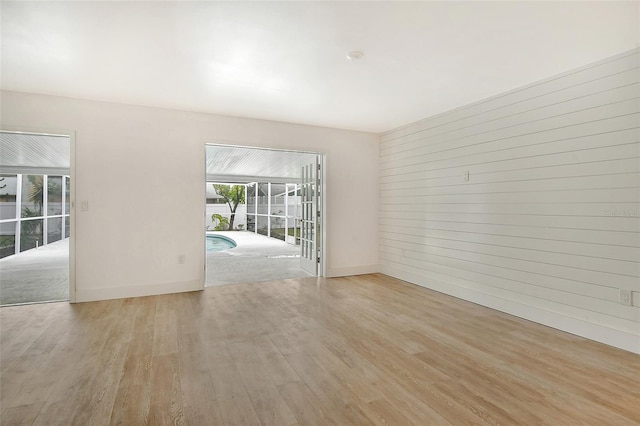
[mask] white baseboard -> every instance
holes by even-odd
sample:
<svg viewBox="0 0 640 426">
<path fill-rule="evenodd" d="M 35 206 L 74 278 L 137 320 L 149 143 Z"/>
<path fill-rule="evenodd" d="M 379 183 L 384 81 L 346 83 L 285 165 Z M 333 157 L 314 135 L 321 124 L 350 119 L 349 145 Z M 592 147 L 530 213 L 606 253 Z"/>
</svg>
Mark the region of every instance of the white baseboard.
<svg viewBox="0 0 640 426">
<path fill-rule="evenodd" d="M 360 275 L 375 273 L 379 272 L 379 265 L 365 265 L 349 267 L 327 268 L 327 278 L 332 278 L 345 276 Z"/>
<path fill-rule="evenodd" d="M 93 289 L 76 289 L 76 302 L 84 302 L 146 296 L 203 290 L 203 283 L 197 280 L 183 282 L 172 282 L 166 283 L 145 285 L 116 287 Z"/>
<path fill-rule="evenodd" d="M 545 310 L 520 303 L 479 292 L 466 288 L 444 283 L 394 268 L 380 266 L 380 272 L 387 275 L 427 288 L 465 300 L 560 330 L 621 349 L 635 353 L 640 354 L 640 336 L 627 332 L 563 315 L 559 313 Z"/>
</svg>

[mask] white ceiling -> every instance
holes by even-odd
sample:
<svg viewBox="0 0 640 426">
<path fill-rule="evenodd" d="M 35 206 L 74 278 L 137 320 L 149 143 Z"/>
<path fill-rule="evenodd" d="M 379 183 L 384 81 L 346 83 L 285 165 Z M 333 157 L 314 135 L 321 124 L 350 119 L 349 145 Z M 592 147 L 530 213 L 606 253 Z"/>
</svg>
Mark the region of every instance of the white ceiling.
<svg viewBox="0 0 640 426">
<path fill-rule="evenodd" d="M 334 2 L 1 2 L 2 89 L 258 118 L 376 132 L 380 132 L 506 91 L 632 48 L 640 42 L 640 2 Z M 360 61 L 348 61 L 346 52 L 361 49 L 365 55 Z"/>
</svg>

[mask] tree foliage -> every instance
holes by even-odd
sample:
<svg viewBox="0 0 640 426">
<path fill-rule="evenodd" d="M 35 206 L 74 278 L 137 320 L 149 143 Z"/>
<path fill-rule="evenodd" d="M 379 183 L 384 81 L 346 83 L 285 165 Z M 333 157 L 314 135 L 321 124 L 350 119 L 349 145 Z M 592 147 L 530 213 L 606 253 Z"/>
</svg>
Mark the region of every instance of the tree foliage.
<svg viewBox="0 0 640 426">
<path fill-rule="evenodd" d="M 28 192 L 28 200 L 34 204 L 40 215 L 42 214 L 42 209 L 44 193 L 44 181 L 42 175 L 28 175 L 27 178 L 31 185 Z"/>
<path fill-rule="evenodd" d="M 211 216 L 213 222 L 217 224 L 214 229 L 216 231 L 223 231 L 229 229 L 229 219 L 219 214 L 215 213 Z"/>
<path fill-rule="evenodd" d="M 39 213 L 38 215 L 41 216 L 42 215 L 42 211 L 44 196 L 44 180 L 42 175 L 27 175 L 27 179 L 31 184 L 29 188 L 28 195 L 28 200 L 33 203 Z M 56 194 L 60 193 L 62 189 L 60 184 L 50 179 L 47 186 L 49 193 Z"/>
<path fill-rule="evenodd" d="M 239 205 L 245 202 L 245 187 L 242 185 L 234 185 L 216 184 L 212 184 L 217 194 L 221 196 L 225 201 L 229 207 L 231 212 L 229 222 L 229 229 L 232 230 L 234 229 L 233 224 L 234 226 L 235 215 L 238 205 Z"/>
</svg>

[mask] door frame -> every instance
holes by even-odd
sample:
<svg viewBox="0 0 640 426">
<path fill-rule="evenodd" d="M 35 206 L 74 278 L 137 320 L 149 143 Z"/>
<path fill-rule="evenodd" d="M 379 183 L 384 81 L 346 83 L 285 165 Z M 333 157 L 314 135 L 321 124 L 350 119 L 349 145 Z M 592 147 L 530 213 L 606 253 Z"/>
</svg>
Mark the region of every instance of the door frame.
<svg viewBox="0 0 640 426">
<path fill-rule="evenodd" d="M 328 190 L 327 181 L 327 157 L 326 153 L 322 152 L 292 149 L 277 148 L 260 146 L 246 145 L 239 143 L 228 143 L 231 141 L 223 141 L 217 142 L 206 142 L 204 145 L 204 162 L 203 203 L 202 210 L 206 213 L 207 159 L 206 150 L 207 146 L 231 147 L 247 149 L 287 152 L 291 152 L 303 154 L 311 154 L 316 155 L 321 166 L 319 181 L 320 181 L 320 193 L 318 209 L 321 215 L 320 220 L 317 225 L 321 229 L 316 238 L 320 239 L 321 244 L 320 249 L 320 261 L 318 267 L 317 277 L 326 277 L 327 263 L 327 222 L 327 199 L 326 195 Z M 203 250 L 204 275 L 202 285 L 204 289 L 206 285 L 206 250 Z M 258 176 L 252 176 L 252 178 L 261 178 Z"/>
<path fill-rule="evenodd" d="M 68 137 L 70 141 L 70 168 L 69 172 L 70 182 L 70 210 L 69 261 L 69 303 L 76 303 L 76 210 L 75 206 L 76 196 L 76 142 L 75 131 L 71 130 L 38 128 L 11 126 L 3 124 L 0 128 L 0 132 L 7 133 L 49 136 Z"/>
</svg>

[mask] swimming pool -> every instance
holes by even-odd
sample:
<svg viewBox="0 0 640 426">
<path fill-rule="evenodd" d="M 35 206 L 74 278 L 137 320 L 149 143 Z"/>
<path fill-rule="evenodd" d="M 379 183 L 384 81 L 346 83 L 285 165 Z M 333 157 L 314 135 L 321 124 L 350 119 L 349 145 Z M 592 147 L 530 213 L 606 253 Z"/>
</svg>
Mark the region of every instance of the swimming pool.
<svg viewBox="0 0 640 426">
<path fill-rule="evenodd" d="M 236 242 L 232 239 L 221 235 L 206 235 L 206 251 L 209 252 L 221 251 L 233 248 L 237 246 Z"/>
</svg>

